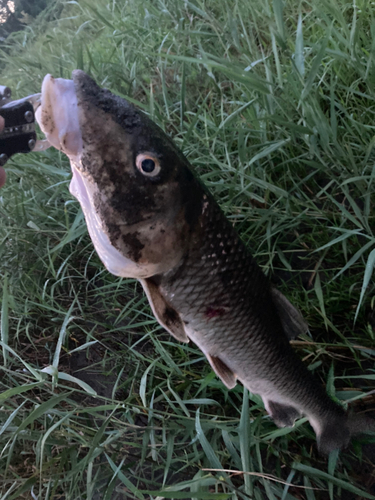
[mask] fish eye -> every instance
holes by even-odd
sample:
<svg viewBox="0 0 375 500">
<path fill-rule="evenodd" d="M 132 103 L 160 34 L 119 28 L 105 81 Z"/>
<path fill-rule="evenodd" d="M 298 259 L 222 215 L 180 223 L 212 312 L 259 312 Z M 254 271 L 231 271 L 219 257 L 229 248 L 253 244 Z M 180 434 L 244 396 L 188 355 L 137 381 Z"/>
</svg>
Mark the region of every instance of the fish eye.
<svg viewBox="0 0 375 500">
<path fill-rule="evenodd" d="M 136 165 L 139 171 L 144 175 L 149 177 L 153 177 L 159 174 L 161 167 L 158 159 L 154 156 L 150 154 L 139 154 L 136 159 Z"/>
</svg>

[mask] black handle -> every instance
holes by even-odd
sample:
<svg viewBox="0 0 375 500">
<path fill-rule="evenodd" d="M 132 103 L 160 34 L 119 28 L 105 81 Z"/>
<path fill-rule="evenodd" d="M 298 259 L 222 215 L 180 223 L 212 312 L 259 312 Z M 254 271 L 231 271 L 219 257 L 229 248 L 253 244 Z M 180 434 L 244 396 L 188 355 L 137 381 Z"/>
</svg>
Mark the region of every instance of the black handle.
<svg viewBox="0 0 375 500">
<path fill-rule="evenodd" d="M 33 150 L 37 139 L 35 129 L 35 118 L 33 105 L 27 100 L 12 101 L 0 108 L 0 115 L 5 119 L 5 128 L 0 134 L 0 165 L 4 165 L 11 156 L 17 153 L 28 153 Z"/>
</svg>

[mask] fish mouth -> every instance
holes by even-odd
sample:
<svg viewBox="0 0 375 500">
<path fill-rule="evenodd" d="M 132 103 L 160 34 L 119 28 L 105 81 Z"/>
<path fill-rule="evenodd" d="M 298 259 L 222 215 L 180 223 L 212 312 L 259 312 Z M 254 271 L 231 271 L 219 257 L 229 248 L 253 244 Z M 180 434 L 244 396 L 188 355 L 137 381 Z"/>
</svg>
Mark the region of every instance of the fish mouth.
<svg viewBox="0 0 375 500">
<path fill-rule="evenodd" d="M 83 147 L 82 135 L 79 120 L 78 101 L 73 80 L 69 80 L 60 78 L 55 78 L 48 73 L 43 80 L 41 92 L 40 105 L 35 112 L 35 116 L 38 123 L 47 140 L 52 146 L 66 154 L 70 160 L 73 176 L 70 186 L 70 193 L 77 198 L 83 208 L 84 212 L 88 212 L 90 205 L 92 205 L 92 197 L 90 197 L 90 190 L 88 184 L 88 180 L 83 178 L 79 168 L 80 161 L 80 157 Z"/>
<path fill-rule="evenodd" d="M 84 179 L 80 171 L 80 158 L 83 148 L 82 136 L 79 119 L 78 101 L 73 80 L 59 78 L 55 78 L 48 73 L 43 80 L 41 92 L 40 105 L 35 112 L 35 116 L 38 123 L 47 140 L 52 146 L 66 154 L 70 160 L 73 176 L 70 185 L 70 193 L 77 198 L 80 203 L 85 214 L 89 212 L 93 202 L 92 197 L 92 187 L 88 179 Z M 97 223 L 93 226 L 98 227 Z"/>
<path fill-rule="evenodd" d="M 82 136 L 79 121 L 78 102 L 73 81 L 60 78 L 55 78 L 49 74 L 45 76 L 42 84 L 41 99 L 41 104 L 36 111 L 35 115 L 38 123 L 48 142 L 57 149 L 63 152 L 70 158 L 78 156 L 82 150 Z"/>
</svg>

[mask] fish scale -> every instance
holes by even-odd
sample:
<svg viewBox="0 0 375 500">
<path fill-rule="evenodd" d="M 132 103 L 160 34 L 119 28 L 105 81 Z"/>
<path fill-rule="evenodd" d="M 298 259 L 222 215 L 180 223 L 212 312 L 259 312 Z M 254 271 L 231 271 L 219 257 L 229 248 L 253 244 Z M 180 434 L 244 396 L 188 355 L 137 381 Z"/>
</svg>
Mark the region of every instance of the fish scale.
<svg viewBox="0 0 375 500">
<path fill-rule="evenodd" d="M 91 239 L 100 258 L 109 271 L 118 276 L 136 278 L 141 282 L 153 312 L 160 324 L 178 340 L 184 342 L 191 340 L 202 350 L 214 370 L 228 388 L 234 387 L 239 379 L 250 391 L 260 395 L 269 414 L 279 426 L 291 426 L 300 415 L 307 416 L 317 435 L 319 449 L 325 453 L 348 446 L 351 435 L 375 430 L 374 420 L 356 415 L 350 416 L 329 397 L 291 348 L 289 340 L 306 331 L 307 327 L 300 314 L 284 296 L 271 285 L 213 198 L 196 178 L 187 160 L 167 135 L 144 114 L 125 100 L 100 87 L 81 70 L 73 71 L 73 80 L 54 79 L 48 74 L 43 81 L 41 109 L 37 110 L 36 119 L 50 143 L 69 157 L 73 174 L 70 190 L 82 206 Z"/>
</svg>

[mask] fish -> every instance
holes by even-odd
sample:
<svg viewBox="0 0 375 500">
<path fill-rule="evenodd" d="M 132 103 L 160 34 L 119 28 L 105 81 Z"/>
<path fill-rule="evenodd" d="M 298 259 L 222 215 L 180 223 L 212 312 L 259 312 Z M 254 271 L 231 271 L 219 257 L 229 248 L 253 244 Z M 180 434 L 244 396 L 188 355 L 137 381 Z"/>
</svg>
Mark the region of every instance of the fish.
<svg viewBox="0 0 375 500">
<path fill-rule="evenodd" d="M 234 388 L 239 380 L 251 393 L 260 395 L 267 411 L 278 427 L 292 426 L 299 417 L 306 416 L 316 434 L 319 451 L 324 454 L 347 447 L 353 435 L 374 430 L 374 420 L 363 416 L 350 414 L 331 398 L 291 347 L 290 340 L 307 330 L 307 326 L 300 312 L 271 284 L 213 197 L 200 180 L 186 158 L 168 135 L 145 114 L 128 101 L 101 87 L 82 70 L 74 70 L 70 80 L 46 75 L 42 83 L 41 104 L 36 112 L 36 118 L 49 143 L 69 157 L 72 173 L 69 190 L 82 207 L 90 237 L 98 255 L 108 271 L 117 276 L 137 279 L 142 285 L 156 319 L 178 342 L 194 342 L 204 354 L 216 374 L 229 390 Z"/>
</svg>

